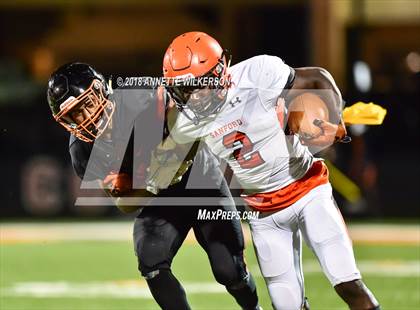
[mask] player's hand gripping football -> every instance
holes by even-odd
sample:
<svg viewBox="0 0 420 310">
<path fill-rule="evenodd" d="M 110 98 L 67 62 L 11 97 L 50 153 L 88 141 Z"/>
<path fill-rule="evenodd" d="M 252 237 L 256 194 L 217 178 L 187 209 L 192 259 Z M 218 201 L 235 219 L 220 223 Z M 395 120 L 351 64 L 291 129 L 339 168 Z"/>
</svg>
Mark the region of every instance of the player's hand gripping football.
<svg viewBox="0 0 420 310">
<path fill-rule="evenodd" d="M 322 147 L 331 145 L 336 142 L 347 143 L 351 142 L 351 137 L 347 135 L 347 131 L 343 120 L 341 119 L 340 124 L 334 124 L 330 122 L 322 120 L 316 119 L 313 122 L 313 124 L 321 129 L 320 133 L 318 135 L 314 136 L 301 137 L 302 144 Z"/>
<path fill-rule="evenodd" d="M 132 183 L 131 176 L 125 173 L 118 173 L 112 172 L 107 176 L 106 176 L 102 183 L 102 187 L 107 194 L 115 199 L 114 203 L 118 208 L 118 209 L 124 213 L 129 213 L 137 211 L 140 207 L 137 205 L 127 205 L 121 202 L 122 197 L 132 196 L 135 194 L 139 194 L 138 191 L 134 191 L 132 188 Z"/>
<path fill-rule="evenodd" d="M 111 196 L 116 197 L 126 194 L 132 189 L 132 182 L 131 178 L 128 174 L 124 173 L 119 173 L 111 172 L 103 181 L 103 187 Z"/>
</svg>

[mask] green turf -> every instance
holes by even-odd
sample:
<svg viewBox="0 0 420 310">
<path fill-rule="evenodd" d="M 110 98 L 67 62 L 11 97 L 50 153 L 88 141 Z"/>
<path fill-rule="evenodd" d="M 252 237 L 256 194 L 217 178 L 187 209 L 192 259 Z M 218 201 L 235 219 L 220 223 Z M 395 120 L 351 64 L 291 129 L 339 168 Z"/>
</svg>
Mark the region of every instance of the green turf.
<svg viewBox="0 0 420 310">
<path fill-rule="evenodd" d="M 60 242 L 57 243 L 0 245 L 0 288 L 2 293 L 0 301 L 0 309 L 37 309 L 41 310 L 58 309 L 158 309 L 152 299 L 104 298 L 37 298 L 12 296 L 3 292 L 18 282 L 49 282 L 66 281 L 72 283 L 80 283 L 96 281 L 128 280 L 138 278 L 132 246 L 129 242 Z M 401 277 L 395 276 L 391 277 L 371 274 L 365 276 L 365 281 L 381 302 L 384 310 L 420 309 L 420 283 L 417 275 Z M 214 282 L 204 251 L 196 245 L 184 244 L 174 261 L 174 272 L 182 282 Z M 306 288 L 312 309 L 347 309 L 335 294 L 329 283 L 321 273 L 312 272 L 306 275 Z M 414 246 L 355 246 L 356 257 L 360 260 L 398 260 L 415 261 L 420 259 L 419 248 Z M 188 297 L 193 309 L 238 309 L 230 296 L 225 293 L 213 293 L 211 294 L 190 294 Z M 262 305 L 266 310 L 271 308 L 269 298 L 262 278 L 254 271 Z M 249 246 L 246 251 L 248 264 L 253 271 L 258 269 L 252 247 Z M 314 260 L 312 254 L 305 248 L 304 260 Z"/>
</svg>

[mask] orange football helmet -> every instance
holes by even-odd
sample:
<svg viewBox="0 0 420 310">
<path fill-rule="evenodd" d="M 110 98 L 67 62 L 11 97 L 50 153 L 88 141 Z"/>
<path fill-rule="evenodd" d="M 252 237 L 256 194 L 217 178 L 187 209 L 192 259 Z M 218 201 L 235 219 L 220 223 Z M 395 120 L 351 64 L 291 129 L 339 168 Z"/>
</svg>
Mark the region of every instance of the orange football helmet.
<svg viewBox="0 0 420 310">
<path fill-rule="evenodd" d="M 230 78 L 227 72 L 230 62 L 230 56 L 227 60 L 227 53 L 214 38 L 203 32 L 189 32 L 176 37 L 172 42 L 166 51 L 163 62 L 163 72 L 164 76 L 169 82 L 167 88 L 170 95 L 175 102 L 179 110 L 183 112 L 190 119 L 197 123 L 202 119 L 217 112 L 226 101 L 227 89 L 230 84 Z M 207 84 L 200 82 L 200 78 L 213 78 L 206 81 L 213 81 Z"/>
</svg>

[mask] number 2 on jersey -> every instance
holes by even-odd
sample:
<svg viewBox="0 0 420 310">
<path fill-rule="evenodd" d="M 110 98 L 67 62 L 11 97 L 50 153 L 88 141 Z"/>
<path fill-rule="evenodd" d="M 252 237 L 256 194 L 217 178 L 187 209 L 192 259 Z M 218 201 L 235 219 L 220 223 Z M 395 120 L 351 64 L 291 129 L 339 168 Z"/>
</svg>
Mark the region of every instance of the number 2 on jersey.
<svg viewBox="0 0 420 310">
<path fill-rule="evenodd" d="M 223 145 L 227 148 L 233 148 L 234 150 L 232 154 L 240 166 L 244 169 L 248 169 L 253 168 L 265 162 L 258 151 L 253 152 L 254 145 L 246 134 L 239 131 L 235 131 L 228 134 L 223 137 Z"/>
</svg>

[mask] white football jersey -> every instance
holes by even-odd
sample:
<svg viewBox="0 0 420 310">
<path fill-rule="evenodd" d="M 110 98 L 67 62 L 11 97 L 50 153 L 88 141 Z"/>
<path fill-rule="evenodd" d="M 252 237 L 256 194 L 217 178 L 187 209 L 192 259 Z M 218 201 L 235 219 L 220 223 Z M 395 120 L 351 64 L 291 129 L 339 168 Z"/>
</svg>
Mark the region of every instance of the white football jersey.
<svg viewBox="0 0 420 310">
<path fill-rule="evenodd" d="M 301 144 L 296 136 L 286 136 L 277 116 L 276 109 L 277 101 L 287 82 L 291 69 L 279 57 L 263 55 L 254 57 L 232 66 L 229 70 L 231 77 L 232 85 L 227 94 L 227 100 L 219 112 L 195 124 L 182 113 L 180 113 L 171 131 L 172 138 L 178 143 L 187 143 L 200 138 L 205 141 L 215 155 L 227 161 L 244 190 L 244 194 L 251 194 L 275 191 L 303 177 L 312 165 L 314 158 L 307 148 Z"/>
</svg>

